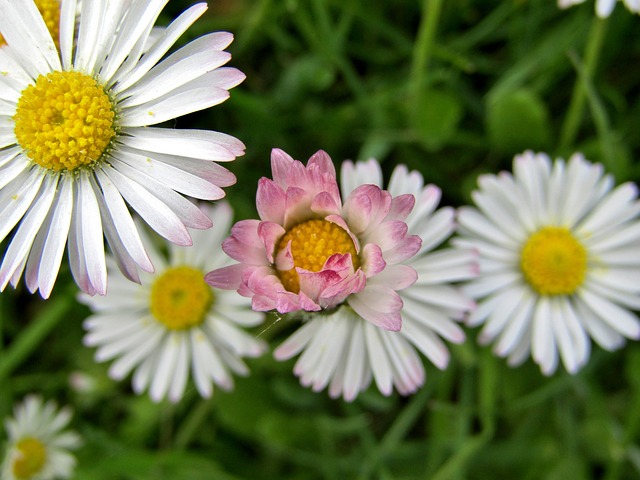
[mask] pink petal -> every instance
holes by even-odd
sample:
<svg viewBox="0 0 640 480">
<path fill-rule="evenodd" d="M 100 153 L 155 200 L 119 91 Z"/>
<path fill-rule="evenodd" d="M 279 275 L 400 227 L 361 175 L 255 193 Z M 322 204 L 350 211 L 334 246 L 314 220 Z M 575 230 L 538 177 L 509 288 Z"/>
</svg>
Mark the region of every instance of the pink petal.
<svg viewBox="0 0 640 480">
<path fill-rule="evenodd" d="M 273 180 L 279 185 L 284 188 L 286 188 L 287 182 L 287 177 L 292 164 L 294 163 L 294 159 L 282 150 L 276 148 L 271 151 L 271 165 Z"/>
<path fill-rule="evenodd" d="M 252 308 L 254 311 L 265 312 L 271 311 L 276 309 L 275 300 L 269 297 L 260 295 L 254 295 L 251 300 L 252 302 Z"/>
<path fill-rule="evenodd" d="M 382 249 L 378 245 L 370 243 L 364 246 L 361 256 L 362 262 L 361 268 L 367 277 L 371 277 L 383 271 L 387 265 L 387 263 L 383 257 Z"/>
<path fill-rule="evenodd" d="M 369 285 L 361 292 L 351 296 L 347 300 L 349 304 L 361 317 L 375 325 L 384 329 L 394 331 L 400 331 L 402 321 L 400 312 L 403 304 L 402 300 L 398 294 L 393 289 L 383 286 L 373 286 Z"/>
<path fill-rule="evenodd" d="M 313 212 L 318 214 L 324 216 L 331 214 L 339 214 L 340 210 L 340 206 L 336 202 L 333 196 L 326 192 L 322 192 L 313 199 L 310 207 Z"/>
<path fill-rule="evenodd" d="M 291 241 L 289 241 L 286 246 L 277 253 L 275 260 L 275 265 L 277 270 L 282 271 L 286 271 L 291 270 L 294 266 L 294 261 L 291 250 Z"/>
<path fill-rule="evenodd" d="M 404 221 L 412 211 L 415 205 L 415 198 L 413 194 L 404 194 L 393 198 L 391 203 L 391 207 L 389 212 L 385 220 L 399 220 Z"/>
<path fill-rule="evenodd" d="M 367 238 L 379 245 L 383 252 L 394 247 L 402 241 L 406 237 L 408 230 L 406 223 L 398 220 L 386 221 L 381 223 Z"/>
<path fill-rule="evenodd" d="M 287 187 L 286 196 L 284 218 L 282 225 L 287 229 L 294 225 L 303 221 L 309 219 L 311 213 L 310 208 L 311 198 L 307 191 L 301 188 L 295 187 Z"/>
<path fill-rule="evenodd" d="M 338 272 L 331 270 L 324 270 L 317 272 L 313 272 L 300 268 L 296 268 L 299 278 L 300 292 L 307 296 L 315 302 L 319 299 L 324 290 L 341 281 L 342 277 Z"/>
<path fill-rule="evenodd" d="M 389 264 L 394 264 L 402 262 L 415 255 L 420 249 L 422 242 L 421 238 L 415 234 L 407 237 L 391 249 L 384 252 L 384 257 Z"/>
<path fill-rule="evenodd" d="M 384 270 L 377 275 L 375 280 L 376 284 L 383 284 L 395 290 L 400 290 L 408 287 L 412 285 L 416 282 L 418 275 L 415 269 L 407 265 L 388 265 Z"/>
<path fill-rule="evenodd" d="M 242 272 L 245 267 L 241 264 L 236 264 L 214 270 L 206 274 L 204 278 L 205 282 L 206 282 L 213 287 L 228 290 L 236 290 L 240 285 Z"/>
<path fill-rule="evenodd" d="M 348 233 L 352 240 L 356 249 L 356 253 L 360 254 L 360 242 L 357 236 L 350 231 L 349 227 L 343 218 L 339 215 L 329 215 L 325 217 L 325 220 L 335 224 L 339 226 Z"/>
<path fill-rule="evenodd" d="M 324 150 L 320 150 L 311 156 L 307 164 L 307 167 L 317 166 L 321 173 L 326 173 L 330 175 L 335 178 L 336 176 L 336 171 L 333 162 L 328 154 Z"/>
<path fill-rule="evenodd" d="M 263 221 L 259 223 L 257 233 L 264 247 L 264 250 L 270 263 L 274 263 L 274 254 L 277 248 L 277 244 L 286 232 L 282 226 L 276 223 Z"/>
<path fill-rule="evenodd" d="M 246 244 L 242 242 L 236 237 L 232 236 L 223 241 L 222 245 L 222 249 L 229 257 L 242 263 L 253 265 L 265 265 L 269 263 L 263 246 L 257 248 Z"/>
<path fill-rule="evenodd" d="M 325 308 L 332 308 L 344 302 L 349 296 L 362 291 L 366 285 L 366 277 L 362 271 L 358 270 L 354 275 L 347 276 L 340 281 L 326 289 L 321 293 L 320 302 Z"/>
<path fill-rule="evenodd" d="M 286 203 L 286 195 L 283 189 L 272 180 L 263 177 L 259 180 L 256 198 L 256 205 L 260 219 L 281 224 L 284 222 L 284 215 Z"/>
<path fill-rule="evenodd" d="M 231 236 L 235 237 L 237 240 L 245 245 L 255 248 L 260 248 L 264 246 L 257 233 L 260 221 L 255 219 L 250 219 L 248 220 L 242 220 L 235 223 L 231 229 Z"/>
<path fill-rule="evenodd" d="M 348 224 L 349 225 L 349 229 L 357 235 L 363 232 L 367 229 L 372 210 L 372 201 L 370 197 L 357 189 L 352 192 L 352 193 L 347 199 L 343 208 L 343 216 Z"/>
</svg>

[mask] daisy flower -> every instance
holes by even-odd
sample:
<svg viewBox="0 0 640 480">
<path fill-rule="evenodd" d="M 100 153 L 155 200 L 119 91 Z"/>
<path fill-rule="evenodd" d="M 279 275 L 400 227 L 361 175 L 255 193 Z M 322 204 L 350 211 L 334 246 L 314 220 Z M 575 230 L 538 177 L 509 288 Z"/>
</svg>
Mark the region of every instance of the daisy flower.
<svg viewBox="0 0 640 480">
<path fill-rule="evenodd" d="M 151 399 L 157 402 L 167 396 L 171 402 L 177 402 L 183 396 L 190 372 L 197 389 L 203 397 L 211 397 L 214 383 L 227 391 L 233 387 L 232 373 L 247 375 L 248 369 L 241 357 L 257 357 L 265 351 L 265 344 L 242 329 L 260 324 L 264 315 L 251 310 L 249 301 L 233 292 L 212 289 L 204 281 L 204 272 L 228 264 L 230 260 L 220 253 L 220 245 L 231 224 L 233 210 L 224 202 L 215 206 L 202 206 L 217 225 L 215 229 L 192 232 L 194 246 L 188 249 L 168 243 L 168 259 L 147 240 L 147 250 L 157 266 L 157 274 L 141 273 L 141 285 L 133 284 L 117 271 L 112 272 L 107 293 L 104 297 L 80 294 L 79 300 L 89 306 L 93 313 L 83 324 L 87 332 L 83 340 L 87 346 L 98 347 L 95 359 L 100 362 L 113 360 L 108 374 L 115 380 L 123 380 L 133 369 L 133 389 L 138 395 L 148 388 Z M 115 263 L 109 257 L 109 266 Z"/>
<path fill-rule="evenodd" d="M 62 478 L 68 478 L 72 475 L 76 462 L 74 456 L 68 451 L 78 448 L 80 444 L 80 437 L 74 432 L 65 430 L 71 418 L 71 411 L 66 408 L 58 410 L 57 406 L 51 401 L 45 403 L 39 396 L 29 396 L 14 409 L 14 418 L 5 420 L 5 425 L 8 436 L 9 443 L 2 467 L 2 480 L 50 480 Z"/>
<path fill-rule="evenodd" d="M 640 232 L 638 190 L 635 184 L 627 183 L 614 188 L 612 176 L 603 174 L 602 165 L 589 163 L 578 153 L 567 162 L 561 159 L 552 162 L 547 155 L 526 152 L 514 158 L 514 174 L 486 175 L 479 178 L 479 190 L 472 194 L 477 208 L 464 207 L 459 210 L 460 237 L 454 241 L 458 246 L 477 249 L 480 255 L 480 276 L 465 287 L 466 292 L 481 302 L 469 318 L 469 326 L 483 325 L 478 339 L 485 344 L 493 342 L 495 353 L 508 359 L 513 366 L 523 362 L 530 353 L 544 374 L 553 374 L 561 357 L 567 372 L 574 373 L 586 364 L 590 354 L 590 337 L 604 349 L 613 350 L 622 346 L 626 338 L 640 339 L 640 321 L 631 311 L 640 309 Z"/>
<path fill-rule="evenodd" d="M 599 18 L 606 18 L 610 16 L 618 0 L 596 0 L 596 12 Z M 640 0 L 623 0 L 624 3 L 628 10 L 634 13 L 640 13 Z M 558 0 L 558 5 L 560 8 L 565 9 L 584 2 L 584 0 Z"/>
<path fill-rule="evenodd" d="M 399 333 L 382 329 L 365 320 L 345 305 L 329 315 L 311 317 L 275 351 L 276 359 L 284 360 L 302 352 L 293 370 L 305 385 L 319 391 L 329 384 L 329 394 L 335 397 L 341 395 L 348 401 L 368 387 L 373 376 L 377 387 L 384 395 L 391 395 L 394 386 L 403 396 L 414 392 L 425 382 L 425 371 L 417 350 L 423 354 L 440 369 L 445 369 L 449 361 L 449 352 L 442 338 L 453 343 L 462 343 L 466 336 L 458 323 L 474 303 L 449 283 L 471 278 L 477 271 L 473 252 L 448 249 L 433 250 L 447 240 L 454 230 L 454 209 L 450 207 L 437 209 L 442 191 L 434 185 L 424 185 L 424 178 L 416 171 L 410 172 L 403 164 L 393 170 L 388 187 L 391 196 L 410 194 L 415 200 L 415 207 L 405 220 L 409 234 L 419 235 L 423 244 L 417 255 L 407 261 L 418 273 L 417 282 L 398 292 L 402 300 L 402 327 Z M 343 162 L 341 170 L 341 193 L 346 197 L 360 185 L 371 184 L 382 187 L 382 173 L 378 161 L 370 160 L 366 162 Z"/>
<path fill-rule="evenodd" d="M 78 15 L 76 0 L 61 0 L 58 51 L 42 17 L 32 0 L 0 0 L 0 32 L 7 43 L 0 51 L 0 223 L 0 242 L 14 231 L 0 267 L 0 291 L 10 283 L 15 286 L 24 273 L 27 288 L 48 298 L 54 285 L 66 246 L 72 275 L 84 292 L 105 294 L 107 282 L 104 242 L 105 237 L 121 271 L 129 280 L 140 281 L 138 268 L 151 273 L 154 268 L 129 211 L 133 208 L 153 230 L 179 246 L 193 243 L 187 228 L 205 229 L 211 227 L 211 220 L 184 196 L 216 201 L 224 196 L 222 188 L 235 182 L 234 175 L 214 161 L 229 161 L 244 153 L 244 145 L 233 137 L 212 131 L 163 129 L 153 126 L 222 102 L 229 97 L 228 90 L 241 82 L 245 76 L 237 69 L 222 67 L 231 56 L 223 50 L 232 42 L 232 34 L 221 32 L 204 35 L 162 59 L 175 42 L 206 9 L 206 4 L 197 4 L 185 11 L 159 35 L 152 36 L 153 26 L 166 1 L 116 0 L 105 2 L 86 2 Z"/>
<path fill-rule="evenodd" d="M 345 302 L 358 314 L 375 325 L 390 330 L 400 330 L 402 301 L 396 291 L 414 283 L 416 279 L 415 269 L 400 264 L 419 250 L 421 242 L 419 237 L 407 234 L 405 219 L 413 208 L 415 199 L 409 194 L 395 197 L 375 185 L 363 185 L 355 189 L 342 204 L 334 166 L 329 156 L 322 150 L 313 155 L 306 166 L 279 149 L 274 149 L 271 158 L 273 180 L 264 177 L 259 181 L 256 202 L 260 220 L 244 220 L 235 224 L 228 239 L 223 244 L 223 250 L 232 258 L 240 263 L 211 272 L 206 276 L 207 282 L 216 287 L 235 289 L 243 296 L 251 297 L 253 310 L 283 313 L 330 310 Z"/>
</svg>

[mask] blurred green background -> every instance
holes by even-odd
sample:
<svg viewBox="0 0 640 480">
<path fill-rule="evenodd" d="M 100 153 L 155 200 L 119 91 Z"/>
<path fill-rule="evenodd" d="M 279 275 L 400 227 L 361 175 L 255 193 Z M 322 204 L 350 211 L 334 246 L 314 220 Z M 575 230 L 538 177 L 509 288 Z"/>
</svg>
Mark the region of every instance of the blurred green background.
<svg viewBox="0 0 640 480">
<path fill-rule="evenodd" d="M 609 20 L 596 19 L 592 0 L 562 12 L 553 0 L 387 0 L 217 0 L 181 41 L 185 42 L 207 32 L 224 29 L 235 34 L 232 64 L 248 76 L 224 104 L 171 122 L 177 128 L 207 128 L 235 135 L 247 145 L 246 155 L 227 165 L 239 180 L 227 193 L 239 219 L 255 216 L 255 187 L 260 176 L 269 175 L 269 151 L 277 146 L 303 162 L 318 149 L 325 149 L 334 160 L 378 158 L 387 173 L 403 162 L 443 189 L 443 204 L 457 206 L 467 203 L 478 174 L 510 169 L 513 154 L 530 149 L 564 157 L 581 150 L 592 161 L 602 162 L 618 182 L 640 180 L 640 17 L 627 11 L 620 1 Z M 292 373 L 293 361 L 277 363 L 269 355 L 249 363 L 253 376 L 237 380 L 234 393 L 216 392 L 211 400 L 201 400 L 192 387 L 178 405 L 156 404 L 131 392 L 128 381 L 116 383 L 106 377 L 107 366 L 94 363 L 92 350 L 82 346 L 82 322 L 89 310 L 75 303 L 76 288 L 65 264 L 50 301 L 29 295 L 23 286 L 0 294 L 0 419 L 10 415 L 14 403 L 32 391 L 74 407 L 74 428 L 84 436 L 76 478 L 83 480 L 334 479 L 640 479 L 640 349 L 635 342 L 612 354 L 594 346 L 590 363 L 574 377 L 561 370 L 547 379 L 530 360 L 515 370 L 475 343 L 475 331 L 469 330 L 466 344 L 451 347 L 452 359 L 446 372 L 427 364 L 427 384 L 412 397 L 384 397 L 372 388 L 351 404 L 302 388 Z M 255 331 L 276 346 L 293 328 L 281 322 Z M 170 0 L 161 20 L 165 25 L 193 2 Z"/>
</svg>

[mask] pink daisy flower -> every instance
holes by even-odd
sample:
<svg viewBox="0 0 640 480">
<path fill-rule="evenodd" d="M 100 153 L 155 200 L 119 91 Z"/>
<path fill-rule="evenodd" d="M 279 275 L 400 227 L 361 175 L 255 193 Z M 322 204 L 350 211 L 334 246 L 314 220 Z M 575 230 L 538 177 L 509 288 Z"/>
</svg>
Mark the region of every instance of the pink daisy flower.
<svg viewBox="0 0 640 480">
<path fill-rule="evenodd" d="M 294 369 L 302 384 L 318 391 L 327 387 L 330 397 L 342 396 L 346 401 L 351 401 L 374 381 L 377 388 L 383 395 L 391 395 L 394 389 L 404 396 L 419 390 L 427 378 L 420 352 L 439 369 L 446 369 L 450 357 L 446 342 L 461 344 L 466 337 L 459 323 L 476 304 L 453 284 L 477 276 L 476 252 L 441 247 L 455 230 L 454 209 L 450 207 L 438 208 L 442 191 L 433 184 L 425 184 L 421 174 L 400 164 L 393 170 L 387 189 L 392 195 L 411 194 L 416 200 L 416 205 L 405 221 L 411 234 L 419 235 L 422 240 L 420 251 L 406 262 L 418 272 L 418 280 L 412 285 L 398 292 L 403 302 L 401 332 L 384 330 L 363 319 L 347 306 L 343 306 L 326 315 L 314 315 L 306 321 L 273 352 L 277 360 L 284 360 L 298 356 Z M 343 161 L 341 171 L 341 193 L 346 196 L 363 184 L 383 185 L 382 171 L 378 162 L 372 159 L 366 162 Z"/>
<path fill-rule="evenodd" d="M 263 178 L 259 181 L 256 204 L 260 219 L 244 220 L 235 224 L 228 239 L 223 244 L 223 251 L 240 263 L 209 272 L 204 279 L 215 288 L 237 289 L 240 294 L 251 298 L 253 310 L 276 311 L 282 314 L 327 311 L 346 304 L 359 316 L 377 327 L 393 331 L 400 331 L 402 300 L 397 291 L 413 284 L 417 278 L 416 270 L 402 263 L 417 253 L 421 245 L 421 237 L 409 234 L 405 220 L 414 207 L 415 197 L 409 194 L 394 196 L 374 184 L 360 185 L 342 202 L 333 163 L 325 152 L 319 151 L 310 158 L 306 166 L 281 150 L 273 149 L 271 159 L 273 179 Z"/>
</svg>

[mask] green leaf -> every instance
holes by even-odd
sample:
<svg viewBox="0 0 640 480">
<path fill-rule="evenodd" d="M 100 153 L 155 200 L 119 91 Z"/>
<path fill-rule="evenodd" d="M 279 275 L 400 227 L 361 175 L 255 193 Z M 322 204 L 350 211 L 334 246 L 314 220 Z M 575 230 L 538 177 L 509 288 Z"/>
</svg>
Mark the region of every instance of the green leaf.
<svg viewBox="0 0 640 480">
<path fill-rule="evenodd" d="M 551 130 L 547 108 L 540 98 L 533 91 L 526 89 L 519 89 L 507 93 L 488 102 L 487 108 L 486 125 L 488 132 L 490 144 L 492 148 L 502 153 L 511 155 L 528 149 L 537 150 L 546 150 L 550 147 L 551 135 Z"/>
<path fill-rule="evenodd" d="M 455 133 L 463 115 L 463 107 L 458 97 L 444 90 L 430 89 L 422 92 L 415 107 L 410 106 L 413 110 L 412 125 L 421 143 L 429 150 L 438 150 L 447 144 Z"/>
</svg>

